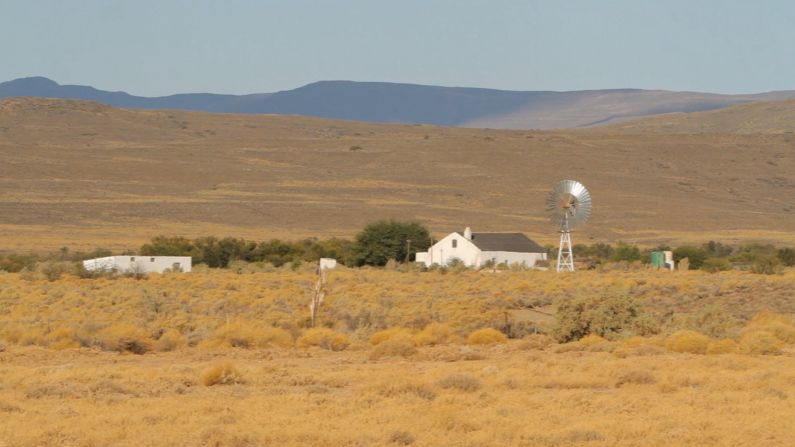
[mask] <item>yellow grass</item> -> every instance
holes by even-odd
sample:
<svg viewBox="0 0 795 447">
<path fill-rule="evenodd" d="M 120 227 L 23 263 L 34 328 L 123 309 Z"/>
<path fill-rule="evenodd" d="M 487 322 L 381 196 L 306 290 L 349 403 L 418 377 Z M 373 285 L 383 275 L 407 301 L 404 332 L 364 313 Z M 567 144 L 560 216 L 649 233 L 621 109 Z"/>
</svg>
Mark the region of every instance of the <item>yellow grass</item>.
<svg viewBox="0 0 795 447">
<path fill-rule="evenodd" d="M 130 278 L 81 280 L 67 275 L 57 281 L 27 280 L 17 274 L 0 274 L 0 378 L 0 443 L 1 447 L 56 445 L 95 446 L 416 445 L 505 446 L 759 445 L 790 446 L 795 430 L 788 420 L 795 409 L 795 354 L 789 296 L 794 274 L 763 276 L 746 273 L 577 272 L 565 278 L 546 272 L 428 273 L 340 269 L 328 274 L 328 294 L 319 316 L 320 328 L 308 329 L 308 304 L 315 277 L 310 273 L 284 271 L 242 274 L 228 272 L 152 275 L 142 281 Z M 561 301 L 598 289 L 635 297 L 645 309 L 666 320 L 657 337 L 624 335 L 608 340 L 592 335 L 573 343 L 558 346 L 547 336 L 530 332 L 504 343 L 464 344 L 471 333 L 476 339 L 503 340 L 485 327 L 518 326 L 527 316 L 514 311 L 539 305 L 551 313 Z M 701 334 L 693 324 L 708 325 L 703 308 L 730 323 L 721 339 Z"/>
<path fill-rule="evenodd" d="M 347 445 L 394 445 L 393 439 L 412 439 L 412 445 L 504 446 L 509 445 L 560 446 L 586 443 L 591 446 L 672 445 L 749 445 L 788 446 L 795 435 L 795 428 L 788 420 L 795 410 L 795 358 L 791 353 L 777 357 L 728 354 L 717 357 L 668 354 L 622 357 L 607 353 L 578 352 L 566 353 L 518 349 L 519 341 L 478 350 L 481 360 L 429 360 L 451 347 L 425 347 L 410 361 L 400 358 L 369 361 L 367 351 L 196 350 L 128 356 L 84 350 L 50 351 L 35 347 L 12 347 L 1 354 L 3 378 L 0 394 L 0 446 L 78 445 L 150 446 Z"/>
</svg>

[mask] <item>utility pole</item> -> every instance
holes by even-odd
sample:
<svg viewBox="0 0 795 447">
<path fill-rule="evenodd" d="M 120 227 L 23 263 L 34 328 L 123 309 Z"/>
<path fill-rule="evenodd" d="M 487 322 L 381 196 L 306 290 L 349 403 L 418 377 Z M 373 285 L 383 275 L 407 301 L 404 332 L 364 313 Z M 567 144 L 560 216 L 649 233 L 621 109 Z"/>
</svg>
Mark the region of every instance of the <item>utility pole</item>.
<svg viewBox="0 0 795 447">
<path fill-rule="evenodd" d="M 408 263 L 410 259 L 411 247 L 411 239 L 407 239 L 407 248 L 406 255 L 404 263 Z"/>
</svg>

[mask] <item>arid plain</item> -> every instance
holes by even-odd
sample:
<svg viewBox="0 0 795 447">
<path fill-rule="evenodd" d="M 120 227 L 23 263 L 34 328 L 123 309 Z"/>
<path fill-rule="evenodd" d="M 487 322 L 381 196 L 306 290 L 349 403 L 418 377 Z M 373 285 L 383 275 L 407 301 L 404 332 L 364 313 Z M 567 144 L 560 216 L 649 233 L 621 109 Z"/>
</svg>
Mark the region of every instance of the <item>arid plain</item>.
<svg viewBox="0 0 795 447">
<path fill-rule="evenodd" d="M 775 119 L 795 107 L 795 101 L 755 104 L 752 132 L 728 126 L 703 134 L 692 127 L 673 126 L 657 117 L 639 124 L 574 131 L 506 131 L 399 125 L 378 125 L 287 116 L 251 116 L 162 111 L 125 110 L 79 101 L 14 98 L 0 101 L 0 242 L 9 250 L 80 248 L 134 249 L 153 236 L 163 234 L 238 236 L 252 239 L 351 236 L 370 221 L 385 217 L 416 218 L 437 235 L 470 226 L 477 231 L 521 231 L 543 243 L 553 243 L 557 234 L 544 215 L 545 198 L 554 183 L 563 178 L 577 178 L 591 189 L 595 205 L 593 219 L 577 236 L 580 242 L 621 240 L 650 245 L 681 241 L 795 240 L 795 206 L 792 201 L 795 138 L 792 121 L 779 122 Z M 702 121 L 725 113 L 733 108 L 699 114 Z"/>
<path fill-rule="evenodd" d="M 795 380 L 794 272 L 789 267 L 769 276 L 745 271 L 666 273 L 624 263 L 563 275 L 541 271 L 475 271 L 459 268 L 424 271 L 407 267 L 339 269 L 330 273 L 317 329 L 308 328 L 308 305 L 316 279 L 312 266 L 237 265 L 227 270 L 200 268 L 190 274 L 81 278 L 68 273 L 47 279 L 41 272 L 0 273 L 0 446 L 187 446 L 338 445 L 492 446 L 792 445 Z M 538 132 L 367 124 L 296 117 L 219 115 L 170 111 L 121 110 L 86 102 L 19 98 L 0 101 L 0 249 L 6 252 L 40 252 L 60 249 L 135 249 L 155 235 L 232 236 L 253 239 L 351 236 L 370 221 L 389 217 L 418 219 L 436 235 L 470 226 L 480 231 L 521 231 L 543 243 L 555 242 L 556 233 L 542 212 L 548 188 L 561 178 L 577 178 L 590 187 L 596 204 L 593 219 L 574 237 L 581 242 L 631 242 L 646 245 L 705 241 L 795 243 L 794 121 L 795 102 L 763 103 L 692 115 L 673 115 L 603 128 Z M 572 341 L 583 331 L 604 333 Z"/>
</svg>

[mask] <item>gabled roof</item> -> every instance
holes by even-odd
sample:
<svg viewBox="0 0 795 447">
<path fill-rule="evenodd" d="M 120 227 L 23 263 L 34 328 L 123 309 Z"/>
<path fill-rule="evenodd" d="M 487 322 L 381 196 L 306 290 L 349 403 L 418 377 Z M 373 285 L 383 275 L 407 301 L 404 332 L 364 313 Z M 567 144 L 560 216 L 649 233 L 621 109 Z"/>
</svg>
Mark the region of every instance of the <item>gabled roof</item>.
<svg viewBox="0 0 795 447">
<path fill-rule="evenodd" d="M 500 251 L 526 253 L 546 253 L 545 249 L 521 233 L 473 233 L 471 241 L 476 246 L 482 251 Z"/>
</svg>

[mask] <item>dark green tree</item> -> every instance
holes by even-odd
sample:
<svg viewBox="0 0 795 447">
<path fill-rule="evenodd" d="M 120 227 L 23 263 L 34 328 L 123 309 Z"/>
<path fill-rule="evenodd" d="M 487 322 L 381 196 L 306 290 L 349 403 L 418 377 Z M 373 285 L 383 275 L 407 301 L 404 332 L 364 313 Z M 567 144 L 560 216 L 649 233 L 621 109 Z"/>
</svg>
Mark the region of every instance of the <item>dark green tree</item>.
<svg viewBox="0 0 795 447">
<path fill-rule="evenodd" d="M 430 245 L 430 236 L 428 230 L 418 222 L 404 222 L 392 220 L 383 220 L 369 224 L 357 235 L 354 250 L 354 257 L 356 265 L 365 265 L 382 266 L 386 264 L 389 259 L 395 259 L 401 262 L 407 258 L 407 240 L 411 241 L 411 260 L 413 260 L 413 254 L 419 251 L 427 249 Z"/>
<path fill-rule="evenodd" d="M 195 248 L 192 242 L 187 238 L 179 236 L 161 236 L 154 237 L 149 243 L 142 246 L 140 250 L 140 254 L 146 256 L 193 256 Z"/>
<path fill-rule="evenodd" d="M 707 252 L 701 248 L 690 246 L 682 246 L 673 250 L 673 255 L 674 261 L 678 263 L 681 259 L 688 258 L 689 262 L 689 270 L 695 270 L 700 269 L 708 257 Z"/>
<path fill-rule="evenodd" d="M 777 256 L 781 263 L 787 266 L 795 266 L 795 249 L 791 248 L 782 248 L 777 251 Z"/>
<path fill-rule="evenodd" d="M 612 255 L 612 261 L 623 261 L 632 262 L 642 260 L 642 255 L 639 248 L 635 245 L 632 245 L 621 242 L 616 247 Z"/>
</svg>

